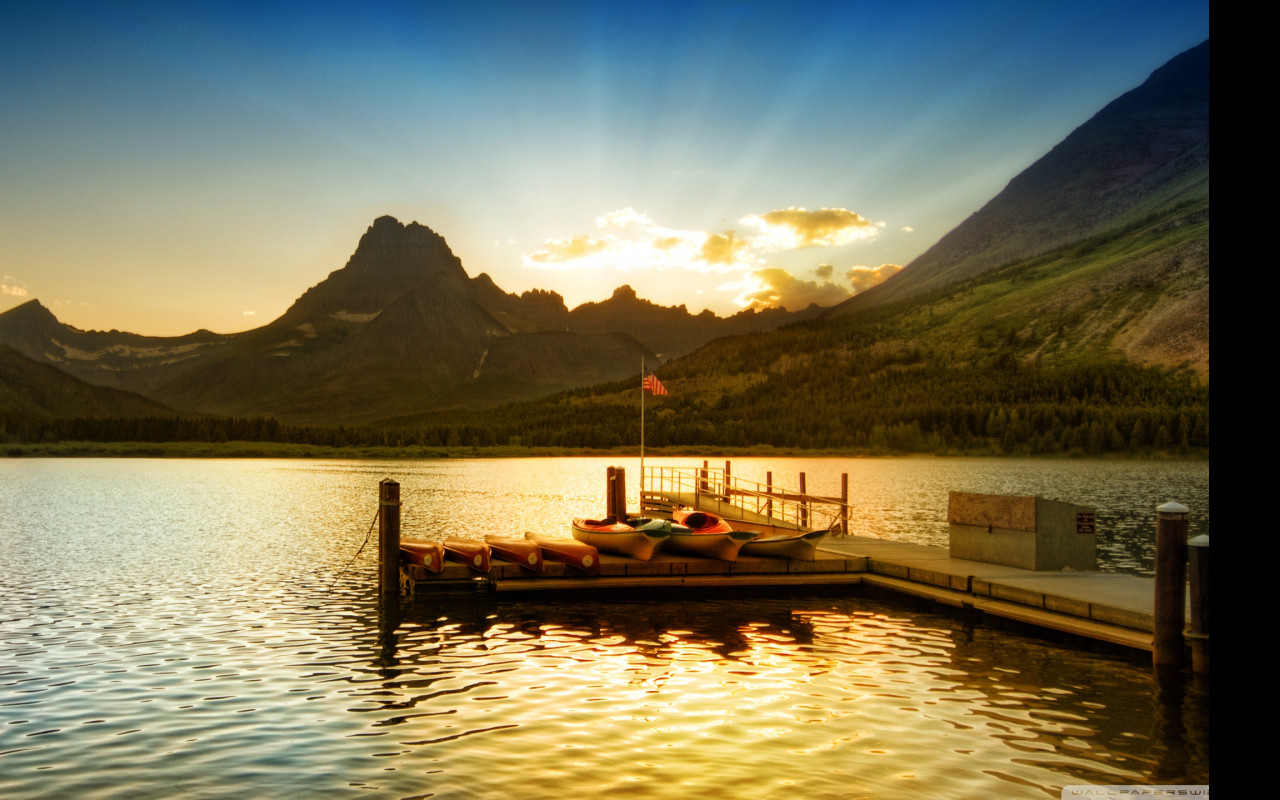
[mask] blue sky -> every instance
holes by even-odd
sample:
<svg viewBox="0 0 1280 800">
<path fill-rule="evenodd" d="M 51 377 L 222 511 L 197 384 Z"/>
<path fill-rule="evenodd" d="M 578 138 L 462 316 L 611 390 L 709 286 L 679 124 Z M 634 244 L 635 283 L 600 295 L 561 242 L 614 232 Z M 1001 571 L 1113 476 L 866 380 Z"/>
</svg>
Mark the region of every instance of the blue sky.
<svg viewBox="0 0 1280 800">
<path fill-rule="evenodd" d="M 445 237 L 472 276 L 486 271 L 508 292 L 545 287 L 562 293 L 570 306 L 603 298 L 623 282 L 654 301 L 727 314 L 748 304 L 832 302 L 910 262 L 1100 108 L 1209 35 L 1208 2 L 1060 2 L 778 4 L 410 3 L 60 3 L 0 10 L 0 311 L 37 297 L 69 325 L 167 335 L 203 328 L 229 332 L 263 325 L 348 259 L 363 231 L 383 213 L 427 225 Z"/>
</svg>

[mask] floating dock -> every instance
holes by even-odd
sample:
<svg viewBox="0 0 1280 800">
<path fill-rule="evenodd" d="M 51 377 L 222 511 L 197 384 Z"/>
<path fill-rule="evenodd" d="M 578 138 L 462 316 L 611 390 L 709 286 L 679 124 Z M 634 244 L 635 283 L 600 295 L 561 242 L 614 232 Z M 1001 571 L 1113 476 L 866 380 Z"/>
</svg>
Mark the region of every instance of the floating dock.
<svg viewBox="0 0 1280 800">
<path fill-rule="evenodd" d="M 919 598 L 951 607 L 1151 654 L 1155 637 L 1156 584 L 1153 578 L 1088 571 L 1043 571 L 951 557 L 950 549 L 841 535 L 847 516 L 847 498 L 824 498 L 776 491 L 773 487 L 740 488 L 727 485 L 728 464 L 719 479 L 708 478 L 705 467 L 692 491 L 655 482 L 642 495 L 643 513 L 653 514 L 676 505 L 694 506 L 726 516 L 727 505 L 734 502 L 741 518 L 765 529 L 793 530 L 815 522 L 814 505 L 839 504 L 837 512 L 827 515 L 832 533 L 819 545 L 814 561 L 742 556 L 732 562 L 660 552 L 647 562 L 600 552 L 598 565 L 590 573 L 548 561 L 541 573 L 495 559 L 484 575 L 462 564 L 447 563 L 436 573 L 415 565 L 399 564 L 399 590 L 417 597 L 464 590 L 511 596 L 536 592 L 561 595 L 632 590 L 643 593 L 688 590 L 748 591 L 764 588 L 802 592 L 862 587 Z M 611 471 L 609 496 L 611 513 L 618 498 Z"/>
<path fill-rule="evenodd" d="M 947 548 L 897 543 L 859 537 L 843 537 L 820 546 L 818 561 L 741 557 L 734 563 L 661 553 L 647 562 L 601 553 L 598 576 L 548 561 L 540 575 L 513 564 L 495 562 L 484 576 L 460 564 L 446 564 L 439 574 L 412 567 L 404 568 L 404 590 L 420 597 L 446 591 L 487 591 L 502 595 L 536 592 L 570 593 L 655 589 L 750 589 L 791 587 L 801 591 L 864 585 L 1107 643 L 1148 652 L 1152 651 L 1154 580 L 1147 578 L 1107 573 L 1044 573 L 950 558 Z"/>
</svg>

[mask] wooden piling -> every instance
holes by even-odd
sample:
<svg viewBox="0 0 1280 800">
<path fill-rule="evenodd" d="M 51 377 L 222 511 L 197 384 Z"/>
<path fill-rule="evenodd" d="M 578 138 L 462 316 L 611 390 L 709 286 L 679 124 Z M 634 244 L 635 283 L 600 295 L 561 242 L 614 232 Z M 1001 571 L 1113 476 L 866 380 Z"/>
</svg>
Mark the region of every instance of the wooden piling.
<svg viewBox="0 0 1280 800">
<path fill-rule="evenodd" d="M 617 517 L 616 494 L 615 488 L 616 476 L 616 467 L 608 465 L 607 470 L 606 499 L 606 517 Z"/>
<path fill-rule="evenodd" d="M 805 498 L 800 507 L 800 526 L 808 529 L 810 513 L 810 501 Z M 807 497 L 806 474 L 802 471 L 799 475 L 799 493 Z"/>
<path fill-rule="evenodd" d="M 772 520 L 773 501 L 772 498 L 773 491 L 772 480 L 772 471 L 766 471 L 766 493 L 767 497 L 765 507 L 765 517 Z"/>
<path fill-rule="evenodd" d="M 1189 508 L 1175 502 L 1170 502 L 1157 507 L 1153 655 L 1153 665 L 1158 666 L 1178 666 L 1183 664 L 1185 643 L 1183 633 L 1185 620 L 1187 539 Z"/>
<path fill-rule="evenodd" d="M 400 483 L 384 478 L 379 484 L 379 586 L 381 594 L 398 594 L 400 590 L 399 571 L 399 552 L 401 515 L 400 492 Z"/>
<path fill-rule="evenodd" d="M 625 468 L 621 467 L 617 467 L 614 472 L 613 489 L 613 504 L 617 519 L 622 520 L 628 516 L 627 505 Z"/>
<path fill-rule="evenodd" d="M 708 490 L 708 461 L 704 460 L 700 473 L 700 477 L 698 494 L 705 494 Z"/>
<path fill-rule="evenodd" d="M 1186 635 L 1191 647 L 1193 672 L 1199 675 L 1209 675 L 1209 636 L 1210 632 L 1209 593 L 1209 535 L 1200 535 L 1188 541 L 1188 563 L 1191 618 Z"/>
<path fill-rule="evenodd" d="M 848 473 L 842 473 L 841 478 L 841 486 L 840 535 L 848 535 Z"/>
</svg>

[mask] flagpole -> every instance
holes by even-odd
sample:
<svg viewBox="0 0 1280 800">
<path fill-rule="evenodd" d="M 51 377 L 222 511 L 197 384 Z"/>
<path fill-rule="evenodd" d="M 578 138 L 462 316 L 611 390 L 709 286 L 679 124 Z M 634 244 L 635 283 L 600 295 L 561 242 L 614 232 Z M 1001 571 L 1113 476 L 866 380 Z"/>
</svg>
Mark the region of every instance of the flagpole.
<svg viewBox="0 0 1280 800">
<path fill-rule="evenodd" d="M 642 501 L 644 486 L 644 439 L 645 435 L 644 424 L 644 394 L 645 362 L 642 354 L 641 364 L 642 363 L 640 391 L 640 408 L 641 412 L 640 425 L 640 479 L 639 483 Z"/>
</svg>

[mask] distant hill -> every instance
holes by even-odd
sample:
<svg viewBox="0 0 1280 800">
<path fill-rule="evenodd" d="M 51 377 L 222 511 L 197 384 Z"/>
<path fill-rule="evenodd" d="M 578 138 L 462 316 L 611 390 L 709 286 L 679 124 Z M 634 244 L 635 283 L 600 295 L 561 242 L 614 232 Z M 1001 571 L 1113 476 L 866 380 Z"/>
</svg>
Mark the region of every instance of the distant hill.
<svg viewBox="0 0 1280 800">
<path fill-rule="evenodd" d="M 174 410 L 136 394 L 85 383 L 49 365 L 37 363 L 8 345 L 0 345 L 0 426 L 36 421 L 82 417 L 111 418 L 125 418 L 173 416 Z"/>
<path fill-rule="evenodd" d="M 748 309 L 727 318 L 721 318 L 706 310 L 698 315 L 691 315 L 683 305 L 676 307 L 662 307 L 640 298 L 628 284 L 615 290 L 611 297 L 605 301 L 584 303 L 569 312 L 569 329 L 581 332 L 623 332 L 641 340 L 663 360 L 682 356 L 718 337 L 773 330 L 785 325 L 818 317 L 825 309 L 815 305 L 796 311 L 776 307 L 760 311 Z"/>
<path fill-rule="evenodd" d="M 177 337 L 153 337 L 118 331 L 85 331 L 63 324 L 36 299 L 0 314 L 0 344 L 8 345 L 34 361 L 51 365 L 88 383 L 146 394 L 232 342 L 235 337 L 203 330 Z"/>
</svg>

